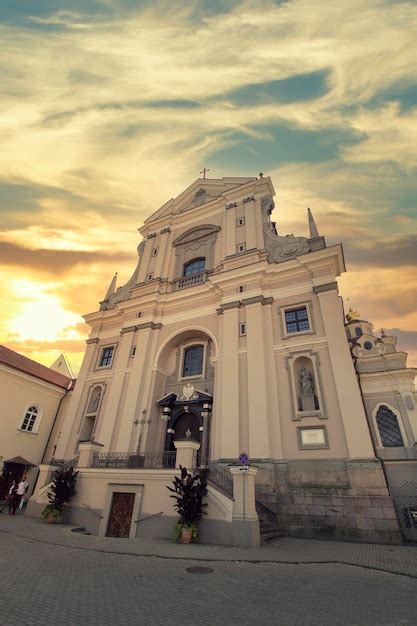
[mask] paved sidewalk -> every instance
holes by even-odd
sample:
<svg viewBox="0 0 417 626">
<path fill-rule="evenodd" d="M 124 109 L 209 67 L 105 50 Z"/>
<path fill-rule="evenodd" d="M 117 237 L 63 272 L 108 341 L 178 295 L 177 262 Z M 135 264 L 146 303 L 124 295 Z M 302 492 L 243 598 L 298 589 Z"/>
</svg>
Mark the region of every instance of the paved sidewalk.
<svg viewBox="0 0 417 626">
<path fill-rule="evenodd" d="M 117 554 L 125 554 L 166 559 L 174 559 L 204 561 L 263 563 L 269 562 L 295 564 L 308 563 L 340 563 L 393 573 L 417 578 L 417 547 L 354 543 L 284 538 L 271 542 L 264 546 L 255 548 L 243 548 L 196 544 L 182 545 L 163 539 L 138 538 L 134 540 L 126 539 L 100 538 L 71 532 L 72 526 L 47 524 L 42 520 L 23 515 L 11 516 L 2 513 L 0 517 L 0 532 L 47 544 L 63 546 L 69 548 Z"/>
</svg>

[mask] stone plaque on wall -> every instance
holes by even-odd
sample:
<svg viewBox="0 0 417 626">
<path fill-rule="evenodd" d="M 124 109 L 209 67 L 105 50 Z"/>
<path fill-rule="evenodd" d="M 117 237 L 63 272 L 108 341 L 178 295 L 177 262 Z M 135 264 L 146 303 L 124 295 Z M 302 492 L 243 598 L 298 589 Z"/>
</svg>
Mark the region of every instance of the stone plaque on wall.
<svg viewBox="0 0 417 626">
<path fill-rule="evenodd" d="M 328 447 L 327 435 L 325 427 L 319 427 L 303 428 L 301 427 L 297 429 L 298 433 L 299 446 L 302 448 L 310 447 L 319 448 L 321 447 L 326 448 Z"/>
</svg>

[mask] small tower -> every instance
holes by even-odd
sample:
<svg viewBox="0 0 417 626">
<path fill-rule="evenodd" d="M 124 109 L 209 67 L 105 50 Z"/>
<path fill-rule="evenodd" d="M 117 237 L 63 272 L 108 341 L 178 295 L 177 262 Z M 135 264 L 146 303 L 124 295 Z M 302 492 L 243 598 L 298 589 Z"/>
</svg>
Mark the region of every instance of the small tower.
<svg viewBox="0 0 417 626">
<path fill-rule="evenodd" d="M 312 212 L 309 207 L 307 210 L 310 237 L 308 240 L 310 247 L 311 251 L 321 249 L 326 247 L 325 238 L 319 235 L 318 229 L 313 216 Z"/>
</svg>

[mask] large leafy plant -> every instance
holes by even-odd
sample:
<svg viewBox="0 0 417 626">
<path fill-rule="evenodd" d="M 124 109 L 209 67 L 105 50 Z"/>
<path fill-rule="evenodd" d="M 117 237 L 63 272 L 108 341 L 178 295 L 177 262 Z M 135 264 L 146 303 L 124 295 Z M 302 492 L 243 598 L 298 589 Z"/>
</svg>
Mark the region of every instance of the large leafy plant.
<svg viewBox="0 0 417 626">
<path fill-rule="evenodd" d="M 50 491 L 47 494 L 49 502 L 42 513 L 45 518 L 52 516 L 56 518 L 61 516 L 64 507 L 76 493 L 75 486 L 78 475 L 78 471 L 75 473 L 73 468 L 60 468 L 55 471 Z"/>
<path fill-rule="evenodd" d="M 170 496 L 176 500 L 174 507 L 177 511 L 180 517 L 179 523 L 183 526 L 189 527 L 193 527 L 201 518 L 206 513 L 203 509 L 208 505 L 202 502 L 203 498 L 207 493 L 207 483 L 201 480 L 199 474 L 193 474 L 184 467 L 180 466 L 181 475 L 175 478 L 173 482 L 174 487 L 166 487 L 175 494 Z"/>
</svg>

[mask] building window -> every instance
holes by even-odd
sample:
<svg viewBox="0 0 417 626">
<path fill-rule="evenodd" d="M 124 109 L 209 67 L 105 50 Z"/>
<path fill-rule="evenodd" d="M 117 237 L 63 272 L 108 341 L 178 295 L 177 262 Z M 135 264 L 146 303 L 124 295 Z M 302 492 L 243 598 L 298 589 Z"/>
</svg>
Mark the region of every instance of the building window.
<svg viewBox="0 0 417 626">
<path fill-rule="evenodd" d="M 369 341 L 365 341 L 364 344 L 364 348 L 367 350 L 371 350 L 373 348 L 373 344 Z"/>
<path fill-rule="evenodd" d="M 301 332 L 310 330 L 307 308 L 305 306 L 296 309 L 286 310 L 285 315 L 286 330 L 289 334 Z"/>
<path fill-rule="evenodd" d="M 158 254 L 158 248 L 153 248 L 152 251 L 152 256 L 157 256 Z"/>
<path fill-rule="evenodd" d="M 199 257 L 201 258 L 194 259 L 190 261 L 184 265 L 183 274 L 183 276 L 188 276 L 197 273 L 203 272 L 205 268 L 205 257 Z"/>
<path fill-rule="evenodd" d="M 363 332 L 361 328 L 360 327 L 356 327 L 355 329 L 356 337 L 360 338 L 363 334 Z"/>
<path fill-rule="evenodd" d="M 133 346 L 131 350 L 131 357 L 134 357 L 136 353 L 136 346 Z"/>
<path fill-rule="evenodd" d="M 98 367 L 103 368 L 111 367 L 115 347 L 113 346 L 109 346 L 107 347 L 103 347 L 100 354 L 99 360 Z"/>
<path fill-rule="evenodd" d="M 34 432 L 35 425 L 39 414 L 39 409 L 36 405 L 31 405 L 27 410 L 23 419 L 20 429 L 27 432 Z"/>
<path fill-rule="evenodd" d="M 203 371 L 203 367 L 204 345 L 196 345 L 186 348 L 184 351 L 183 372 L 182 376 L 185 377 L 201 375 Z"/>
<path fill-rule="evenodd" d="M 245 243 L 241 243 L 237 245 L 237 252 L 240 253 L 245 251 L 246 249 L 246 245 Z"/>
<path fill-rule="evenodd" d="M 237 227 L 240 227 L 245 225 L 245 217 L 239 217 L 238 219 L 237 217 L 236 223 Z"/>
<path fill-rule="evenodd" d="M 149 281 L 153 280 L 154 274 L 153 276 L 153 271 L 152 273 L 148 273 L 147 276 L 147 281 Z"/>
<path fill-rule="evenodd" d="M 403 438 L 401 432 L 398 422 L 398 420 L 394 413 L 386 406 L 382 405 L 378 410 L 376 417 L 376 419 L 383 447 L 399 447 L 404 446 Z"/>
<path fill-rule="evenodd" d="M 240 323 L 239 326 L 239 335 L 241 336 L 245 336 L 246 334 L 246 323 Z"/>
<path fill-rule="evenodd" d="M 245 287 L 244 285 L 240 285 L 238 288 L 238 292 L 241 293 L 243 293 L 245 291 Z"/>
</svg>

